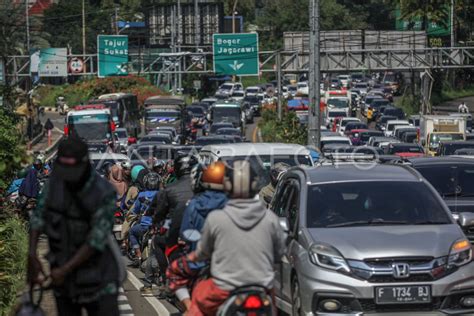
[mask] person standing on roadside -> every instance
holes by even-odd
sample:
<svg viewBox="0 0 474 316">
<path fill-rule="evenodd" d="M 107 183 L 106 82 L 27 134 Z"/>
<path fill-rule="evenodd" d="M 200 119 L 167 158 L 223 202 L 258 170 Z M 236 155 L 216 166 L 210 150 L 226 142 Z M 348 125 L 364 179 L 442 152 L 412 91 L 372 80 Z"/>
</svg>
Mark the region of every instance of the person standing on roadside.
<svg viewBox="0 0 474 316">
<path fill-rule="evenodd" d="M 31 219 L 30 243 L 28 261 L 28 281 L 31 285 L 41 284 L 45 277 L 37 253 L 38 236 L 43 233 L 48 237 L 49 249 L 48 260 L 51 267 L 50 277 L 56 300 L 58 315 L 73 316 L 80 316 L 84 308 L 88 315 L 112 316 L 119 315 L 117 297 L 119 288 L 126 275 L 118 247 L 112 236 L 112 229 L 116 198 L 115 190 L 109 183 L 94 172 L 89 161 L 87 145 L 83 141 L 72 137 L 62 141 L 59 145 L 51 176 L 41 196 Z"/>
</svg>

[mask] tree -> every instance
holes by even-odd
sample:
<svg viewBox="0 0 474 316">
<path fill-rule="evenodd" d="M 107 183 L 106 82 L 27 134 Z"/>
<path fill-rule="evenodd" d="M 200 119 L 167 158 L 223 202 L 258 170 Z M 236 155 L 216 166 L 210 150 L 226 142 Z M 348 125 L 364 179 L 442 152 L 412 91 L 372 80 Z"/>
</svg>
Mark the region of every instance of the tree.
<svg viewBox="0 0 474 316">
<path fill-rule="evenodd" d="M 413 20 L 416 18 L 422 18 L 422 24 L 421 29 L 426 30 L 428 26 L 428 21 L 432 21 L 437 22 L 444 24 L 449 20 L 449 15 L 450 13 L 449 8 L 450 4 L 450 0 L 399 0 L 400 2 L 401 18 L 407 20 Z"/>
<path fill-rule="evenodd" d="M 309 22 L 308 0 L 263 0 L 261 13 L 256 20 L 262 35 L 265 48 L 275 48 L 282 46 L 281 40 L 285 31 L 309 31 Z M 367 25 L 364 19 L 364 15 L 357 15 L 352 12 L 345 6 L 333 0 L 321 0 L 321 26 L 322 30 L 336 30 L 365 29 Z"/>
<path fill-rule="evenodd" d="M 52 47 L 69 47 L 73 53 L 77 54 L 82 52 L 82 1 L 74 0 L 62 0 L 45 10 L 43 19 L 45 31 L 55 35 L 51 40 Z M 114 7 L 108 7 L 90 3 L 86 0 L 85 5 L 86 35 L 86 53 L 96 53 L 97 35 L 102 34 L 112 34 L 112 24 L 114 11 Z"/>
</svg>

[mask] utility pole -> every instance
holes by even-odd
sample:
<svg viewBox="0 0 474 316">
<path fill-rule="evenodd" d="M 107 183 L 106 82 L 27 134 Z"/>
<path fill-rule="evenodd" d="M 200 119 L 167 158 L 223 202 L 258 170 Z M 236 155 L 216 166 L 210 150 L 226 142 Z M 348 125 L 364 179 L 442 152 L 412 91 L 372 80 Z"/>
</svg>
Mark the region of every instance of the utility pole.
<svg viewBox="0 0 474 316">
<path fill-rule="evenodd" d="M 28 54 L 30 54 L 30 34 L 29 17 L 29 9 L 28 0 L 25 0 L 25 8 L 26 22 L 26 26 L 27 44 L 26 42 L 27 50 Z"/>
<path fill-rule="evenodd" d="M 196 51 L 197 53 L 200 43 L 200 15 L 201 17 L 199 9 L 198 0 L 194 0 L 194 10 L 195 28 L 195 39 Z"/>
<path fill-rule="evenodd" d="M 278 119 L 281 120 L 282 118 L 282 99 L 281 101 L 282 95 L 282 91 L 281 72 L 281 53 L 282 52 L 278 51 L 276 57 L 277 78 L 277 92 L 278 90 L 277 97 Z"/>
<path fill-rule="evenodd" d="M 82 0 L 82 38 L 83 54 L 83 58 L 84 66 L 86 63 L 86 38 L 85 11 L 85 0 Z M 86 67 L 83 67 L 83 71 L 85 74 L 86 70 Z M 100 55 L 103 52 L 99 52 Z"/>
<path fill-rule="evenodd" d="M 176 34 L 176 10 L 174 6 L 172 6 L 171 9 L 172 22 L 171 25 L 171 49 L 172 53 L 176 53 L 176 39 L 177 41 Z M 173 76 L 171 86 L 172 84 L 172 94 L 175 95 L 176 93 L 176 88 L 177 84 L 176 79 L 176 64 L 173 57 L 172 59 L 171 57 L 171 62 L 173 62 Z"/>
<path fill-rule="evenodd" d="M 450 46 L 453 47 L 455 46 L 455 26 L 454 21 L 455 21 L 454 17 L 455 13 L 455 7 L 454 9 L 455 1 L 453 0 L 451 0 L 451 4 L 450 19 Z"/>
<path fill-rule="evenodd" d="M 234 2 L 232 10 L 232 33 L 236 33 L 235 16 L 237 6 L 238 2 L 238 0 L 234 0 Z"/>
<path fill-rule="evenodd" d="M 310 108 L 308 122 L 308 145 L 311 145 L 320 148 L 320 138 L 321 134 L 320 132 L 321 122 L 320 99 L 320 0 L 310 0 L 310 20 L 310 53 L 309 86 Z"/>
<path fill-rule="evenodd" d="M 181 52 L 182 36 L 182 23 L 181 25 L 182 20 L 181 5 L 181 0 L 177 0 L 177 21 L 178 29 L 177 33 L 178 35 L 177 42 L 178 46 L 178 50 L 179 54 Z M 182 82 L 181 63 L 181 58 L 178 70 L 179 71 L 178 76 L 178 91 L 181 95 L 182 91 Z"/>
<path fill-rule="evenodd" d="M 118 21 L 118 14 L 119 6 L 117 5 L 115 5 L 114 12 L 115 12 L 114 15 L 114 24 L 115 34 L 117 35 L 119 34 L 118 23 L 117 25 Z"/>
</svg>

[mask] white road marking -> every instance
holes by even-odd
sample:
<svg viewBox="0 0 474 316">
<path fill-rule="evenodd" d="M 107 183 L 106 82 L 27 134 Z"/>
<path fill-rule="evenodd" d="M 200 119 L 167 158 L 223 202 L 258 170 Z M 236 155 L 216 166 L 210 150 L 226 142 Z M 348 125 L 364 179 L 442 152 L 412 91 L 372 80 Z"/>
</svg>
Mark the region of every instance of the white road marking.
<svg viewBox="0 0 474 316">
<path fill-rule="evenodd" d="M 167 309 L 157 298 L 153 297 L 143 297 L 153 308 L 157 313 L 160 316 L 170 316 L 170 313 Z M 143 286 L 142 282 L 132 273 L 128 270 L 128 278 L 134 287 L 138 290 Z"/>
</svg>

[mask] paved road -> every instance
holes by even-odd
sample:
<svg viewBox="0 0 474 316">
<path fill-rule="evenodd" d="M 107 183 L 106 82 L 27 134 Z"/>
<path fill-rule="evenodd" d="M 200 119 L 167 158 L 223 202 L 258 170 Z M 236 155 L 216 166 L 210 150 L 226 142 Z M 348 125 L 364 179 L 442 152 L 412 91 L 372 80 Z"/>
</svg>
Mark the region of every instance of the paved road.
<svg viewBox="0 0 474 316">
<path fill-rule="evenodd" d="M 457 112 L 458 110 L 458 106 L 462 103 L 460 102 L 465 102 L 466 104 L 469 108 L 471 113 L 473 113 L 474 111 L 474 96 L 470 96 L 468 97 L 462 98 L 454 100 L 448 101 L 439 106 L 433 107 L 433 111 L 441 113 L 453 112 Z"/>
</svg>

